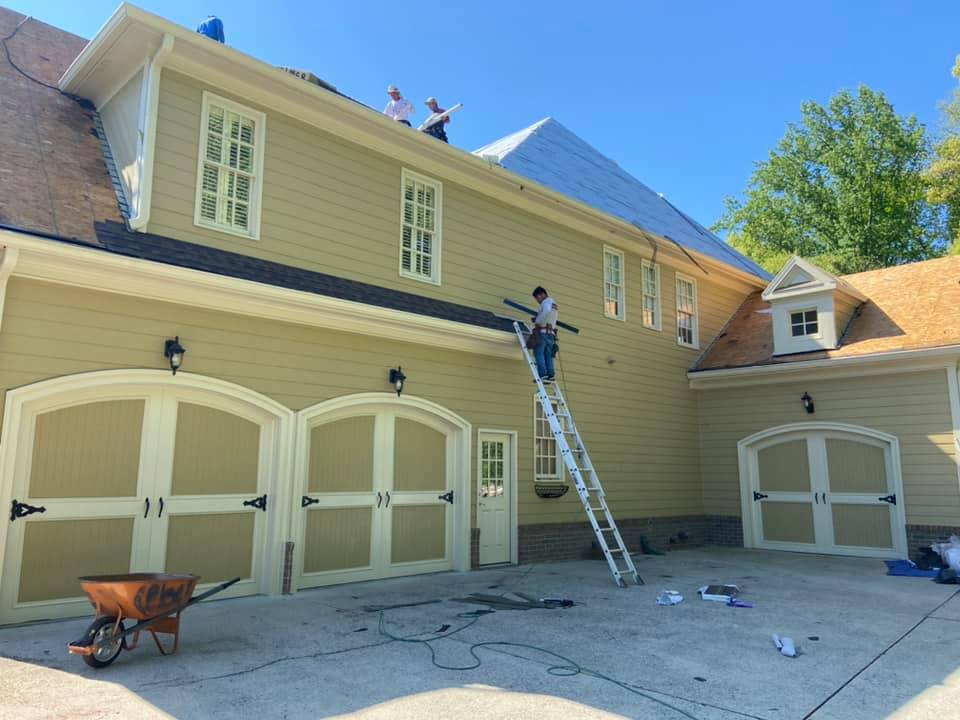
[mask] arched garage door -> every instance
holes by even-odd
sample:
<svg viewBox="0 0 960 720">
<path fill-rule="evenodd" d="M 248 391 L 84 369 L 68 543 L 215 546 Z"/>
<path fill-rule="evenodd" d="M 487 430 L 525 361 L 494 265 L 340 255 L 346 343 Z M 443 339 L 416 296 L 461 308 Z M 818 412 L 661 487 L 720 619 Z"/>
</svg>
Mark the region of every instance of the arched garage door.
<svg viewBox="0 0 960 720">
<path fill-rule="evenodd" d="M 201 585 L 242 577 L 229 594 L 238 595 L 261 592 L 269 558 L 264 553 L 269 505 L 257 500 L 271 495 L 279 453 L 293 413 L 244 388 L 202 377 L 156 371 L 116 371 L 63 378 L 12 391 L 7 396 L 2 456 L 2 494 L 10 511 L 4 519 L 0 592 L 0 623 L 85 614 L 90 608 L 80 594 L 77 576 L 138 571 L 190 572 L 201 576 Z"/>
</svg>

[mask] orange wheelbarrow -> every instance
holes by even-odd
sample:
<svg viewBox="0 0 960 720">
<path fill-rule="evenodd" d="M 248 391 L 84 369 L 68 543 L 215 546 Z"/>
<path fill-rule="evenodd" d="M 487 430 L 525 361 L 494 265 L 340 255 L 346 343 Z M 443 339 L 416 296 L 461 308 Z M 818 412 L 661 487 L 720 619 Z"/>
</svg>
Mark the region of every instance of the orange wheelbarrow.
<svg viewBox="0 0 960 720">
<path fill-rule="evenodd" d="M 157 573 L 136 573 L 130 574 L 79 577 L 82 588 L 95 609 L 96 617 L 80 639 L 68 644 L 69 653 L 81 655 L 86 663 L 95 668 L 102 668 L 112 663 L 123 649 L 132 650 L 138 646 L 140 633 L 144 631 L 150 632 L 161 654 L 169 654 L 156 634 L 161 633 L 175 636 L 170 654 L 176 653 L 179 644 L 180 614 L 188 607 L 226 589 L 241 579 L 236 578 L 210 589 L 195 597 L 191 597 L 199 576 Z M 129 627 L 125 627 L 124 620 L 139 621 Z M 131 634 L 132 642 L 126 640 Z"/>
</svg>

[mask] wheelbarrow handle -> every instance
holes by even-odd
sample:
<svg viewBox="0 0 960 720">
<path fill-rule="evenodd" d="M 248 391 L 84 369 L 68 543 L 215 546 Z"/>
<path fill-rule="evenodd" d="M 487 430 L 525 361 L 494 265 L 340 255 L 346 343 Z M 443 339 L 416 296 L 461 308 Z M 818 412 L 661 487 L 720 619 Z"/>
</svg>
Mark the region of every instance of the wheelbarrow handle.
<svg viewBox="0 0 960 720">
<path fill-rule="evenodd" d="M 199 595 L 194 596 L 184 607 L 184 608 L 188 607 L 224 590 L 225 590 L 242 579 L 238 577 L 214 587 Z"/>
</svg>

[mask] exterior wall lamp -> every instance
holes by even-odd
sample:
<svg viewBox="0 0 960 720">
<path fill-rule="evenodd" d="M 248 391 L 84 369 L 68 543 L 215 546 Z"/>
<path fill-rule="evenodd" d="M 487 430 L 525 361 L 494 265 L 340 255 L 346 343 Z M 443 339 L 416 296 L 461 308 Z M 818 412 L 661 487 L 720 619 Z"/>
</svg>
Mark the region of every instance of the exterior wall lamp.
<svg viewBox="0 0 960 720">
<path fill-rule="evenodd" d="M 164 356 L 168 359 L 173 375 L 175 375 L 182 364 L 183 356 L 186 351 L 179 341 L 179 336 L 176 336 L 175 339 L 166 339 L 164 349 Z"/>
<path fill-rule="evenodd" d="M 815 408 L 813 400 L 811 396 L 806 392 L 805 392 L 801 399 L 803 404 L 804 408 L 808 414 L 812 414 L 815 412 Z"/>
<path fill-rule="evenodd" d="M 403 373 L 401 367 L 391 368 L 389 372 L 389 381 L 396 391 L 398 397 L 400 396 L 404 388 L 406 377 Z"/>
</svg>

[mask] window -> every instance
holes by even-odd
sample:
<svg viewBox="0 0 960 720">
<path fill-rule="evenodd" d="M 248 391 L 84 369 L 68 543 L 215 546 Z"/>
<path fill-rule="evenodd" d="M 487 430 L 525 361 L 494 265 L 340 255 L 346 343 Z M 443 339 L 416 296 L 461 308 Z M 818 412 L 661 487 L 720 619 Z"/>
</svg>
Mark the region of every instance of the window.
<svg viewBox="0 0 960 720">
<path fill-rule="evenodd" d="M 818 314 L 816 309 L 791 312 L 790 316 L 791 330 L 792 337 L 797 337 L 817 335 L 819 331 L 818 322 Z"/>
<path fill-rule="evenodd" d="M 402 174 L 402 224 L 400 259 L 400 275 L 439 284 L 440 280 L 440 243 L 441 231 L 442 187 L 440 183 L 404 170 Z"/>
<path fill-rule="evenodd" d="M 642 264 L 642 322 L 645 327 L 657 330 L 661 330 L 660 287 L 660 266 L 643 259 Z"/>
<path fill-rule="evenodd" d="M 265 123 L 265 115 L 204 91 L 202 105 L 195 224 L 256 239 L 259 235 L 259 210 L 261 194 Z"/>
<path fill-rule="evenodd" d="M 678 341 L 680 345 L 695 348 L 699 347 L 697 307 L 697 290 L 695 280 L 678 274 L 676 280 L 677 325 Z"/>
<path fill-rule="evenodd" d="M 603 255 L 604 273 L 604 313 L 608 317 L 624 321 L 625 316 L 624 299 L 624 254 L 620 251 L 604 247 Z"/>
<path fill-rule="evenodd" d="M 548 480 L 558 481 L 562 479 L 560 468 L 559 455 L 557 443 L 539 400 L 535 395 L 534 400 L 535 410 L 534 455 L 535 481 Z M 556 404 L 552 406 L 556 411 Z"/>
<path fill-rule="evenodd" d="M 495 497 L 504 495 L 505 460 L 504 455 L 504 441 L 495 441 L 481 440 L 481 472 L 479 481 L 481 497 Z"/>
</svg>

